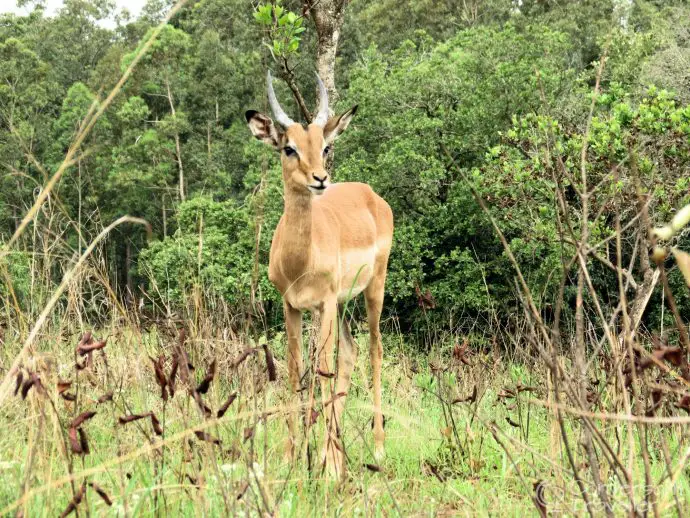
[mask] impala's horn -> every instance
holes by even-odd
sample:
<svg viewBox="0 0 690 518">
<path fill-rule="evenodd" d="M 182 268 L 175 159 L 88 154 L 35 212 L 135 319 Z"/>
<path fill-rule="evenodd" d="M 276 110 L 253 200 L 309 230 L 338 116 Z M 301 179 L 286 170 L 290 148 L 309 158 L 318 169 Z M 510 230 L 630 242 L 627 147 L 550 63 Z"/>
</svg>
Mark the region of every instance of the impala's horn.
<svg viewBox="0 0 690 518">
<path fill-rule="evenodd" d="M 287 115 L 280 105 L 277 99 L 273 87 L 270 69 L 267 73 L 267 87 L 269 104 L 277 123 L 286 128 L 296 123 L 287 116 Z"/>
<path fill-rule="evenodd" d="M 319 105 L 318 112 L 313 121 L 313 123 L 319 126 L 324 127 L 328 120 L 329 115 L 328 100 L 328 93 L 326 88 L 318 73 L 316 74 L 320 100 Z"/>
</svg>

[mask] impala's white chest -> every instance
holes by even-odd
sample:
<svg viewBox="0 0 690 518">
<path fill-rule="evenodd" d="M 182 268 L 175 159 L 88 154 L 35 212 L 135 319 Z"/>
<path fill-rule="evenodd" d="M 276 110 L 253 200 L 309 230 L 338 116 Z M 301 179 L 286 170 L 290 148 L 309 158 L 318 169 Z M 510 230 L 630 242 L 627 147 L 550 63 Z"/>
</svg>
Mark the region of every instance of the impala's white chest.
<svg viewBox="0 0 690 518">
<path fill-rule="evenodd" d="M 305 282 L 301 283 L 296 283 L 288 288 L 283 295 L 284 299 L 294 308 L 302 310 L 310 310 L 308 311 L 320 310 L 325 299 L 324 295 L 323 284 L 316 282 Z"/>
</svg>

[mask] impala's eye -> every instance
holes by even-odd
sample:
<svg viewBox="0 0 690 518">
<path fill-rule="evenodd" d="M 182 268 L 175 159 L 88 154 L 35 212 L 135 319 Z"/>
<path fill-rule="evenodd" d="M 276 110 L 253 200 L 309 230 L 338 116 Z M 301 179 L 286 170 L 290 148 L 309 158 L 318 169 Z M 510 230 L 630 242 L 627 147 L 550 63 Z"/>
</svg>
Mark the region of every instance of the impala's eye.
<svg viewBox="0 0 690 518">
<path fill-rule="evenodd" d="M 323 151 L 323 155 L 326 156 L 330 151 L 330 146 L 326 146 Z"/>
<path fill-rule="evenodd" d="M 294 156 L 296 155 L 296 151 L 294 148 L 287 146 L 283 148 L 285 155 L 289 157 Z"/>
</svg>

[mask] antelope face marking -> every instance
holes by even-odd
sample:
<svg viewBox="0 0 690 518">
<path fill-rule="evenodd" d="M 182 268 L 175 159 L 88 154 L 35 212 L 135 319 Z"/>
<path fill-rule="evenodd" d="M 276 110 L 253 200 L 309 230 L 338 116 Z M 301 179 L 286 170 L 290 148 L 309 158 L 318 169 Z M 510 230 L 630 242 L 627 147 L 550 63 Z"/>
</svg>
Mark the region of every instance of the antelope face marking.
<svg viewBox="0 0 690 518">
<path fill-rule="evenodd" d="M 324 138 L 324 129 L 312 122 L 306 129 L 298 124 L 294 124 L 285 131 L 281 153 L 283 176 L 286 187 L 301 190 L 305 190 L 315 195 L 322 195 L 330 183 L 330 176 L 324 166 L 325 160 L 330 149 Z"/>
</svg>

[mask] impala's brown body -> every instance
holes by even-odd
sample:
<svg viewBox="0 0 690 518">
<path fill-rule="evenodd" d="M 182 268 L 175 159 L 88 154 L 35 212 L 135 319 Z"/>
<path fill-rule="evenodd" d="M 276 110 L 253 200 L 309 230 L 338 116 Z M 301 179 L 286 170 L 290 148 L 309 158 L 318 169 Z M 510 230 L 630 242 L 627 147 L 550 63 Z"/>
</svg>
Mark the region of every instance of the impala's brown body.
<svg viewBox="0 0 690 518">
<path fill-rule="evenodd" d="M 365 184 L 355 183 L 344 183 L 330 186 L 324 194 L 318 198 L 310 200 L 311 195 L 286 197 L 285 211 L 274 235 L 269 264 L 269 278 L 293 308 L 301 310 L 320 310 L 324 300 L 334 300 L 341 303 L 365 290 L 380 273 L 385 277 L 387 261 L 391 246 L 392 214 L 388 205 Z"/>
<path fill-rule="evenodd" d="M 338 305 L 363 292 L 365 296 L 370 334 L 370 353 L 373 381 L 375 454 L 383 455 L 384 430 L 381 409 L 381 374 L 382 348 L 379 325 L 384 295 L 384 286 L 393 233 L 393 216 L 389 205 L 367 185 L 360 183 L 331 184 L 323 163 L 330 143 L 346 128 L 356 111 L 355 107 L 339 117 L 327 118 L 327 97 L 320 81 L 321 107 L 315 121 L 306 128 L 288 119 L 275 100 L 269 75 L 269 99 L 281 129 L 274 126 L 272 120 L 257 112 L 246 112 L 249 125 L 253 135 L 280 150 L 284 184 L 284 212 L 273 237 L 269 265 L 269 278 L 283 296 L 288 342 L 288 366 L 290 381 L 297 403 L 303 371 L 302 350 L 302 310 L 319 312 L 318 371 L 320 377 L 327 435 L 324 456 L 327 471 L 337 475 L 344 474 L 344 458 L 338 441 L 345 396 L 332 398 L 332 394 L 347 393 L 357 354 L 357 345 L 351 335 L 346 320 L 338 316 Z M 293 412 L 289 420 L 290 454 L 294 455 L 297 415 Z M 333 364 L 335 343 L 339 345 L 337 368 Z"/>
</svg>

